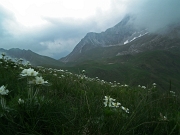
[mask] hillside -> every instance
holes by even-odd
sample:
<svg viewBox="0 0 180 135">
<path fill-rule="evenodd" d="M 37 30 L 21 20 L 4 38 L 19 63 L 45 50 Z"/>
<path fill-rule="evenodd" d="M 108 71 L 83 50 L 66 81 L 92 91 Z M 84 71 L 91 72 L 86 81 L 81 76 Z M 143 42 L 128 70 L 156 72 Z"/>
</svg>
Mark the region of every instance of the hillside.
<svg viewBox="0 0 180 135">
<path fill-rule="evenodd" d="M 128 55 L 117 56 L 101 60 L 93 61 L 92 60 L 83 62 L 68 68 L 71 71 L 75 73 L 79 73 L 82 69 L 86 70 L 86 74 L 91 77 L 98 77 L 107 81 L 111 82 L 116 81 L 123 84 L 124 83 L 131 85 L 131 86 L 144 85 L 148 86 L 154 82 L 158 83 L 162 90 L 168 90 L 170 86 L 170 82 L 171 80 L 172 89 L 176 89 L 177 90 L 180 86 L 179 82 L 180 74 L 180 49 L 174 48 L 173 48 L 169 50 L 159 50 L 146 52 L 135 55 L 128 54 Z"/>
<path fill-rule="evenodd" d="M 104 32 L 100 33 L 89 33 L 81 40 L 70 54 L 66 57 L 61 59 L 60 61 L 64 62 L 68 69 L 74 73 L 78 73 L 82 70 L 85 69 L 88 76 L 93 77 L 100 77 L 100 78 L 111 82 L 116 81 L 122 83 L 126 83 L 135 86 L 139 84 L 144 85 L 149 85 L 154 82 L 157 82 L 163 90 L 172 89 L 170 88 L 177 89 L 180 87 L 179 81 L 180 77 L 178 74 L 180 71 L 180 23 L 172 24 L 156 31 L 157 32 L 150 32 L 146 29 L 137 29 L 132 23 L 134 18 L 127 16 L 119 23 L 113 27 L 108 29 Z"/>
<path fill-rule="evenodd" d="M 6 55 L 7 56 L 13 59 L 16 59 L 14 58 L 21 59 L 19 58 L 26 60 L 24 61 L 28 61 L 34 66 L 38 66 L 53 67 L 60 67 L 58 66 L 62 65 L 64 64 L 59 61 L 49 57 L 40 55 L 31 51 L 32 50 L 24 50 L 23 48 L 23 50 L 16 48 L 14 48 L 7 50 L 0 48 L 0 53 L 5 53 Z"/>
</svg>

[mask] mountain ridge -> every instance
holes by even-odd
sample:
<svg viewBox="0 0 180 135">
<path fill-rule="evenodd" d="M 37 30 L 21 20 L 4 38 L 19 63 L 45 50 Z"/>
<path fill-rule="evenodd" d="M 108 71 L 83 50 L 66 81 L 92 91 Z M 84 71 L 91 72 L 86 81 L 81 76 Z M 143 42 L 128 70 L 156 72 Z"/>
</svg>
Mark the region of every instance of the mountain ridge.
<svg viewBox="0 0 180 135">
<path fill-rule="evenodd" d="M 75 61 L 80 57 L 81 53 L 84 53 L 94 48 L 99 47 L 107 47 L 112 45 L 119 44 L 123 45 L 127 40 L 133 39 L 133 35 L 136 36 L 133 34 L 137 33 L 140 35 L 144 35 L 142 34 L 147 33 L 147 29 L 142 29 L 134 28 L 132 23 L 132 19 L 134 19 L 128 15 L 127 15 L 117 24 L 113 27 L 109 28 L 105 31 L 100 33 L 95 33 L 93 32 L 87 33 L 85 37 L 78 43 L 70 54 L 65 57 L 60 59 L 60 61 L 65 62 L 71 62 Z"/>
<path fill-rule="evenodd" d="M 87 33 L 86 35 L 75 47 L 73 51 L 68 55 L 65 57 L 59 60 L 66 63 L 70 62 L 74 62 L 76 63 L 88 60 L 98 59 L 101 57 L 105 57 L 110 56 L 111 52 L 111 47 L 116 46 L 119 51 L 120 52 L 115 52 L 117 53 L 112 56 L 124 55 L 129 54 L 135 54 L 146 51 L 150 51 L 153 50 L 160 49 L 164 50 L 173 47 L 179 47 L 180 39 L 180 23 L 174 24 L 167 26 L 163 29 L 157 30 L 156 32 L 152 33 L 153 32 L 148 32 L 148 29 L 144 28 L 136 28 L 133 23 L 132 24 L 134 18 L 130 16 L 126 16 L 117 24 L 113 27 L 106 30 L 106 31 L 99 33 L 93 33 L 95 32 Z M 107 54 L 99 50 L 106 50 Z M 121 48 L 126 48 L 125 50 L 123 49 L 121 51 Z M 109 48 L 107 49 L 103 49 L 107 47 Z M 98 56 L 96 57 L 93 56 Z"/>
<path fill-rule="evenodd" d="M 18 59 L 24 59 L 24 61 L 28 61 L 34 66 L 50 66 L 48 67 L 55 66 L 59 66 L 64 64 L 59 61 L 54 59 L 47 56 L 44 56 L 36 53 L 30 50 L 28 50 L 22 49 L 22 50 L 18 48 L 12 48 L 8 50 L 1 48 L 0 49 L 0 53 L 5 53 L 8 58 L 15 59 L 15 58 Z"/>
</svg>

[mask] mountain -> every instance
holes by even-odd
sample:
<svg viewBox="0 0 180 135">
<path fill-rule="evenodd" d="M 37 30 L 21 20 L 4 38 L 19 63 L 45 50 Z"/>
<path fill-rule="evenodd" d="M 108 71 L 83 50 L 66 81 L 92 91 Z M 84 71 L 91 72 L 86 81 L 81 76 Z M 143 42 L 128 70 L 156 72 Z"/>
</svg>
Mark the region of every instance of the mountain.
<svg viewBox="0 0 180 135">
<path fill-rule="evenodd" d="M 173 47 L 179 47 L 180 39 L 180 23 L 175 24 L 168 26 L 167 26 L 163 29 L 158 30 L 157 32 L 151 33 L 146 29 L 140 29 L 136 27 L 133 24 L 133 20 L 136 19 L 130 16 L 128 14 L 123 20 L 113 27 L 108 29 L 104 32 L 98 33 L 92 33 L 94 32 L 89 33 L 76 45 L 74 49 L 70 54 L 65 57 L 60 59 L 60 61 L 65 62 L 72 62 L 77 63 L 88 60 L 96 60 L 106 58 L 114 57 L 114 56 L 131 54 L 133 55 L 142 52 L 146 51 L 159 50 L 167 50 Z"/>
<path fill-rule="evenodd" d="M 81 62 L 89 60 L 102 60 L 106 58 L 109 58 L 122 55 L 135 55 L 139 53 L 150 51 L 159 50 L 168 50 L 172 48 L 180 48 L 180 38 L 172 36 L 173 33 L 168 33 L 170 34 L 165 34 L 161 35 L 157 34 L 148 34 L 144 35 L 144 36 L 124 45 L 118 44 L 113 46 L 105 47 L 99 47 L 93 48 L 85 53 L 82 53 L 77 60 L 79 62 Z"/>
<path fill-rule="evenodd" d="M 13 59 L 16 58 L 20 59 L 21 58 L 25 60 L 25 61 L 29 61 L 33 66 L 38 66 L 53 67 L 57 67 L 63 64 L 59 61 L 49 57 L 40 55 L 30 50 L 24 50 L 24 49 L 22 50 L 18 48 L 14 48 L 7 50 L 0 48 L 0 52 L 1 54 L 3 53 L 7 54 L 5 55 Z"/>
<path fill-rule="evenodd" d="M 166 90 L 178 90 L 180 86 L 179 80 L 180 76 L 180 23 L 172 24 L 153 32 L 149 32 L 146 28 L 142 29 L 136 28 L 133 24 L 133 18 L 130 16 L 126 16 L 122 21 L 113 27 L 108 29 L 104 32 L 98 33 L 89 33 L 79 42 L 71 53 L 65 57 L 59 60 L 63 62 L 71 63 L 71 67 L 66 67 L 70 72 L 78 73 L 82 70 L 86 70 L 87 76 L 94 77 L 98 77 L 101 79 L 108 81 L 116 81 L 122 84 L 126 83 L 133 86 L 141 85 L 145 85 L 150 87 L 153 82 L 157 83 L 161 89 Z"/>
<path fill-rule="evenodd" d="M 65 57 L 60 59 L 60 61 L 65 62 L 72 62 L 79 61 L 77 60 L 83 56 L 80 55 L 84 54 L 90 50 L 94 49 L 92 48 L 103 47 L 107 47 L 119 44 L 122 45 L 126 44 L 148 33 L 146 29 L 138 29 L 133 26 L 133 18 L 128 15 L 124 17 L 124 19 L 116 25 L 113 27 L 108 29 L 104 32 L 98 33 L 91 32 L 89 33 L 79 42 L 71 53 Z"/>
</svg>

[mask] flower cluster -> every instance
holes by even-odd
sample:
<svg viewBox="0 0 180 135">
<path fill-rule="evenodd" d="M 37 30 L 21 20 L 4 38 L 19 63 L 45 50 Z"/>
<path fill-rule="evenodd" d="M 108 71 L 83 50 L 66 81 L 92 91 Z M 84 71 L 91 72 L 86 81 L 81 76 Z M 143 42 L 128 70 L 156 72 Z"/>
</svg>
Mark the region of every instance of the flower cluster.
<svg viewBox="0 0 180 135">
<path fill-rule="evenodd" d="M 86 71 L 87 70 L 83 70 L 82 69 L 81 74 L 74 74 L 70 72 L 67 70 L 60 69 L 46 68 L 39 66 L 37 66 L 38 71 L 41 73 L 46 73 L 46 74 L 48 73 L 62 80 L 67 80 L 67 76 L 68 77 L 75 80 L 72 81 L 77 82 L 79 82 L 76 80 L 81 80 L 89 82 L 91 82 L 100 83 L 98 84 L 109 86 L 115 88 L 126 88 L 130 87 L 126 84 L 122 85 L 124 84 L 120 85 L 121 84 L 115 81 L 113 82 L 108 82 L 104 80 L 99 79 L 98 77 L 92 78 L 89 77 L 85 75 Z"/>
<path fill-rule="evenodd" d="M 170 91 L 170 93 L 172 96 L 176 96 L 176 93 L 174 91 Z"/>
<path fill-rule="evenodd" d="M 157 84 L 155 83 L 153 83 L 152 86 L 153 87 L 147 90 L 151 90 L 152 88 L 156 88 Z M 147 89 L 147 87 L 145 86 L 138 85 L 138 87 L 143 89 Z"/>
<path fill-rule="evenodd" d="M 123 110 L 127 113 L 129 113 L 129 109 L 123 106 L 120 105 L 122 104 L 118 102 L 114 102 L 117 100 L 115 99 L 114 99 L 109 96 L 105 96 L 104 101 L 104 106 L 107 107 L 112 107 L 117 108 L 121 106 L 122 111 Z"/>
<path fill-rule="evenodd" d="M 106 108 L 107 106 L 110 107 L 116 107 L 112 104 L 114 104 L 114 101 L 117 99 L 114 99 L 109 96 L 105 96 L 104 101 L 105 99 L 104 104 Z"/>
<path fill-rule="evenodd" d="M 127 113 L 129 113 L 129 109 L 123 106 L 121 106 L 121 109 L 125 111 Z"/>
<path fill-rule="evenodd" d="M 82 70 L 83 75 L 85 72 L 85 70 Z"/>
<path fill-rule="evenodd" d="M 49 82 L 47 81 L 43 81 L 45 80 L 41 77 L 36 76 L 35 79 L 35 84 L 45 84 Z"/>
<path fill-rule="evenodd" d="M 41 75 L 40 77 L 36 75 L 40 74 L 39 73 L 33 69 L 31 68 L 27 69 L 23 69 L 23 70 L 20 75 L 24 77 L 28 77 L 31 76 L 36 78 L 28 82 L 30 84 L 34 84 L 38 85 L 47 84 L 48 82 L 49 81 L 44 81 L 44 80 Z"/>
<path fill-rule="evenodd" d="M 2 96 L 7 95 L 8 95 L 9 91 L 9 89 L 8 91 L 4 85 L 0 87 L 0 96 L 1 94 L 0 99 L 1 99 L 0 102 L 2 109 L 6 109 L 7 108 L 6 105 L 6 101 L 4 97 Z"/>
<path fill-rule="evenodd" d="M 35 69 L 30 68 L 28 69 L 24 69 L 21 73 L 20 75 L 23 76 L 37 76 L 38 74 L 39 73 L 33 70 Z"/>
<path fill-rule="evenodd" d="M 163 116 L 161 112 L 160 114 L 160 121 L 168 121 L 167 116 Z"/>
<path fill-rule="evenodd" d="M 0 95 L 8 95 L 9 91 L 9 89 L 8 91 L 4 85 L 0 87 Z"/>
<path fill-rule="evenodd" d="M 139 88 L 146 89 L 146 86 L 144 86 L 138 85 Z"/>
<path fill-rule="evenodd" d="M 24 102 L 24 100 L 20 98 L 19 98 L 18 102 L 19 104 L 23 104 Z"/>
<path fill-rule="evenodd" d="M 152 84 L 155 89 L 156 87 L 156 83 L 154 83 Z"/>
</svg>

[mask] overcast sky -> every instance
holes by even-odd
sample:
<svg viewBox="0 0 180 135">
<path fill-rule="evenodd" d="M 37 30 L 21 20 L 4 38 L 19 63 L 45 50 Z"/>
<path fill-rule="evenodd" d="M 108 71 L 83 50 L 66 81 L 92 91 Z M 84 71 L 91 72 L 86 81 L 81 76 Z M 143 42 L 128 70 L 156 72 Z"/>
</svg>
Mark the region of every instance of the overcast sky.
<svg viewBox="0 0 180 135">
<path fill-rule="evenodd" d="M 106 30 L 107 28 L 112 27 L 119 22 L 127 14 L 131 14 L 136 15 L 137 19 L 135 23 L 138 25 L 147 27 L 152 31 L 164 26 L 180 20 L 180 0 L 0 0 L 0 48 L 8 49 L 12 48 L 29 49 L 39 54 L 49 56 L 58 59 L 62 56 L 70 53 L 80 40 L 89 32 L 101 32 Z"/>
</svg>

